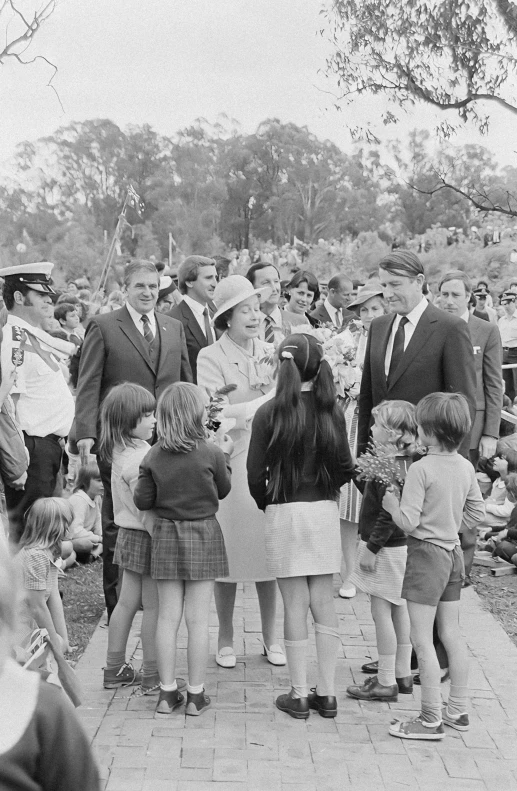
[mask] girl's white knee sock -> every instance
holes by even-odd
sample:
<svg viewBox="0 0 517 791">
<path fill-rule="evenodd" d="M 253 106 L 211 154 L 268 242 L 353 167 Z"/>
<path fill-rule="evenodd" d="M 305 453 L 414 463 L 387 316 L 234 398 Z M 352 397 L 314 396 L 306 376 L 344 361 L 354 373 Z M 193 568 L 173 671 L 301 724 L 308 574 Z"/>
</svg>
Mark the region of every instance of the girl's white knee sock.
<svg viewBox="0 0 517 791">
<path fill-rule="evenodd" d="M 307 677 L 307 653 L 308 639 L 293 641 L 284 639 L 287 660 L 294 697 L 302 698 L 308 696 Z"/>
<path fill-rule="evenodd" d="M 396 678 L 405 678 L 411 675 L 411 664 L 412 644 L 401 644 L 397 646 L 395 662 L 395 674 Z"/>
<path fill-rule="evenodd" d="M 335 692 L 335 675 L 338 653 L 341 643 L 339 633 L 336 629 L 314 622 L 316 647 L 318 663 L 318 671 L 317 694 L 325 696 L 334 696 Z"/>
<path fill-rule="evenodd" d="M 395 655 L 383 655 L 379 654 L 378 663 L 378 683 L 384 686 L 390 686 L 395 685 L 396 681 L 395 669 L 396 661 Z"/>
</svg>

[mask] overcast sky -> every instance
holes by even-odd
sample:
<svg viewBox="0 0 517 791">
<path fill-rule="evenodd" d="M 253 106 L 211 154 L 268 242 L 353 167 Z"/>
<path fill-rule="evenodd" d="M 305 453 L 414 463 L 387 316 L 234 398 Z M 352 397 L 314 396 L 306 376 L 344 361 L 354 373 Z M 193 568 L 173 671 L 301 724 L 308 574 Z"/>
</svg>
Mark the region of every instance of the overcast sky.
<svg viewBox="0 0 517 791">
<path fill-rule="evenodd" d="M 318 0 L 168 0 L 58 0 L 56 11 L 35 40 L 30 54 L 43 53 L 59 66 L 54 82 L 65 112 L 52 92 L 44 86 L 51 72 L 42 62 L 26 68 L 10 62 L 0 70 L 0 162 L 9 158 L 18 142 L 43 136 L 74 120 L 108 117 L 121 126 L 148 123 L 167 136 L 202 116 L 213 122 L 221 112 L 240 121 L 244 132 L 251 132 L 268 116 L 305 125 L 318 136 L 331 139 L 346 151 L 351 149 L 347 125 L 363 125 L 371 121 L 381 136 L 403 136 L 411 127 L 432 128 L 436 116 L 424 107 L 390 131 L 375 123 L 379 116 L 379 99 L 363 98 L 337 112 L 328 93 L 333 88 L 322 74 L 330 45 L 318 33 L 324 22 Z M 490 137 L 481 139 L 472 131 L 463 133 L 456 142 L 479 142 L 493 149 L 502 163 L 512 162 L 517 128 L 514 116 L 496 112 Z"/>
</svg>

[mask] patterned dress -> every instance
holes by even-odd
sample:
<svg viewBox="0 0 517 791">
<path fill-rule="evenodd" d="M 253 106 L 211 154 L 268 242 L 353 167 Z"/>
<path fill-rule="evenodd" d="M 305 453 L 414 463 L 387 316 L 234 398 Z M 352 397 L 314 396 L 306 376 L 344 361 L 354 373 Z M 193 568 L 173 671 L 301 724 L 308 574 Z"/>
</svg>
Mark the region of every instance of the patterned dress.
<svg viewBox="0 0 517 791">
<path fill-rule="evenodd" d="M 339 514 L 341 519 L 354 523 L 358 523 L 362 496 L 352 480 L 351 481 L 341 488 L 341 493 L 339 507 Z M 351 398 L 345 409 L 345 416 L 347 427 L 347 435 L 350 449 L 355 458 L 357 449 L 358 407 L 357 396 Z M 356 392 L 360 386 L 362 370 L 366 349 L 367 333 L 362 329 L 358 342 L 355 361 L 357 373 L 355 388 Z"/>
</svg>

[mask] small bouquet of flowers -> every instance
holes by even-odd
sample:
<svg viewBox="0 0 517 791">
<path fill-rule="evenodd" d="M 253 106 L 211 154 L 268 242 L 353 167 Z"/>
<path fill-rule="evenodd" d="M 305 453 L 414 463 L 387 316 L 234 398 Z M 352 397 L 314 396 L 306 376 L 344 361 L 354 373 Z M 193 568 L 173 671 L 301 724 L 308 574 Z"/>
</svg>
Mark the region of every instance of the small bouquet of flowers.
<svg viewBox="0 0 517 791">
<path fill-rule="evenodd" d="M 349 398 L 349 392 L 360 379 L 360 368 L 355 364 L 356 346 L 354 338 L 348 329 L 341 331 L 331 325 L 314 328 L 303 324 L 301 327 L 291 328 L 291 333 L 300 333 L 312 335 L 318 339 L 323 349 L 324 357 L 331 366 L 338 396 L 342 398 Z"/>
<path fill-rule="evenodd" d="M 396 459 L 396 453 L 393 446 L 372 441 L 369 445 L 367 451 L 357 459 L 356 467 L 359 471 L 358 479 L 366 481 L 376 481 L 395 491 L 400 491 L 403 484 L 403 479 L 399 465 Z"/>
<path fill-rule="evenodd" d="M 237 384 L 228 384 L 217 390 L 212 394 L 209 393 L 210 398 L 207 410 L 207 419 L 205 425 L 208 432 L 215 434 L 221 426 L 222 422 L 220 416 L 225 404 L 226 396 L 237 388 Z"/>
</svg>

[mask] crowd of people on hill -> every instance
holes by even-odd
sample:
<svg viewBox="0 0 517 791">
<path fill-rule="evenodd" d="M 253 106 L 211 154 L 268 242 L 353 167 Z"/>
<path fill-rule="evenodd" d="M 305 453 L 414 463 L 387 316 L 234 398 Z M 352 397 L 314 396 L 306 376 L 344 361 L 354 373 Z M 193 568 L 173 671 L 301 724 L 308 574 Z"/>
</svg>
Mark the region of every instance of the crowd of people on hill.
<svg viewBox="0 0 517 791">
<path fill-rule="evenodd" d="M 458 623 L 461 589 L 468 581 L 476 546 L 517 565 L 517 437 L 512 403 L 517 391 L 517 283 L 510 283 L 498 298 L 458 269 L 443 275 L 436 294 L 430 294 L 421 260 L 412 250 L 396 249 L 380 261 L 375 276 L 361 285 L 340 271 L 323 284 L 297 261 L 291 279 L 283 284 L 274 258 L 247 262 L 246 275 L 232 273 L 231 259 L 187 256 L 174 276 L 141 259 L 126 264 L 123 283 L 102 299 L 73 280 L 58 294 L 49 262 L 4 268 L 0 401 L 0 472 L 3 488 L 2 527 L 11 548 L 0 551 L 0 688 L 25 689 L 19 727 L 1 740 L 0 782 L 35 771 L 20 756 L 41 749 L 44 758 L 35 759 L 41 788 L 62 788 L 48 764 L 56 739 L 77 738 L 74 772 L 81 772 L 80 788 L 96 789 L 96 773 L 85 743 L 53 683 L 66 687 L 66 655 L 71 649 L 57 580 L 77 563 L 101 562 L 109 626 L 106 665 L 98 680 L 106 689 L 133 685 L 133 696 L 156 695 L 156 717 L 167 717 L 184 704 L 187 716 L 199 716 L 212 705 L 205 683 L 209 651 L 209 609 L 214 594 L 219 625 L 215 662 L 227 671 L 235 668 L 234 607 L 238 583 L 254 582 L 260 606 L 263 661 L 289 668 L 290 690 L 276 698 L 276 708 L 297 719 L 337 716 L 336 665 L 341 642 L 334 602 L 334 577 L 340 575 L 338 595 L 349 600 L 360 590 L 369 593 L 379 658 L 362 666 L 368 680 L 345 690 L 352 699 L 394 702 L 420 682 L 423 700 L 417 717 L 392 723 L 389 730 L 395 738 L 442 740 L 446 727 L 468 731 L 468 662 Z M 128 632 L 141 607 L 143 668 L 135 669 L 127 657 Z M 177 632 L 184 614 L 188 633 L 188 679 L 176 677 Z M 315 680 L 307 677 L 309 609 L 313 617 L 318 669 Z M 277 589 L 285 605 L 283 645 L 275 631 Z M 36 746 L 33 733 L 51 719 L 48 741 Z M 443 703 L 440 682 L 448 673 L 452 685 Z M 27 680 L 26 667 L 39 671 L 41 681 Z"/>
</svg>

